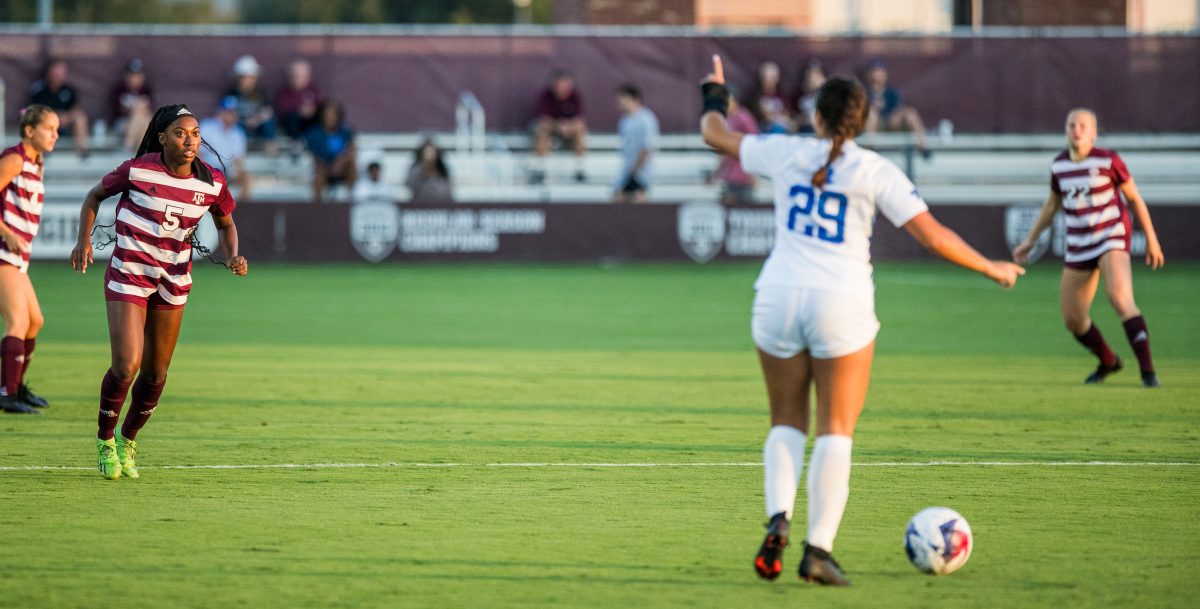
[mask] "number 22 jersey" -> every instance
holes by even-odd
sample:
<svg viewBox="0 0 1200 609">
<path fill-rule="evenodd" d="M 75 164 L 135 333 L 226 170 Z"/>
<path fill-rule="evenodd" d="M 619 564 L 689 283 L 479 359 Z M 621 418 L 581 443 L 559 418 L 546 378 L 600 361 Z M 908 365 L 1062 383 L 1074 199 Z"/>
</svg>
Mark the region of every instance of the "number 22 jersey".
<svg viewBox="0 0 1200 609">
<path fill-rule="evenodd" d="M 163 163 L 160 153 L 154 152 L 126 161 L 104 177 L 101 183 L 107 196 L 122 194 L 116 210 L 116 244 L 105 277 L 106 299 L 144 303 L 149 297 L 173 307 L 185 305 L 191 286 L 191 245 L 189 237 L 207 211 L 223 217 L 233 212 L 235 203 L 227 188 L 226 179 L 220 171 L 212 168 L 213 184 L 202 181 L 193 174 L 182 176 L 173 175 Z M 197 158 L 192 163 L 204 162 Z"/>
<path fill-rule="evenodd" d="M 745 171 L 772 179 L 774 194 L 775 238 L 772 249 L 755 284 L 756 289 L 767 287 L 800 287 L 833 290 L 871 295 L 874 289 L 869 249 L 875 215 L 877 210 L 898 228 L 928 208 L 912 183 L 894 163 L 850 140 L 844 143 L 839 156 L 832 165 L 824 189 L 813 188 L 811 178 L 826 162 L 832 142 L 827 139 L 781 135 L 744 136 L 740 148 L 740 160 Z"/>
</svg>

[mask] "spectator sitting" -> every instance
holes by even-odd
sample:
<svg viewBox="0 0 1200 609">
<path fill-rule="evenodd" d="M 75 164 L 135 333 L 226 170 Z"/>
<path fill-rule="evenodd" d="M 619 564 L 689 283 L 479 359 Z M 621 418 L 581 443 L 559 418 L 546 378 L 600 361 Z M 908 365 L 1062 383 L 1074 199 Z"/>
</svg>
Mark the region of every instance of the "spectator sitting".
<svg viewBox="0 0 1200 609">
<path fill-rule="evenodd" d="M 768 61 L 760 66 L 756 82 L 744 104 L 757 120 L 760 131 L 764 133 L 786 133 L 791 131 L 791 122 L 788 112 L 788 99 L 780 75 L 780 69 L 776 63 Z"/>
<path fill-rule="evenodd" d="M 656 151 L 660 132 L 657 119 L 653 112 L 643 105 L 640 92 L 634 85 L 626 84 L 617 88 L 617 103 L 623 115 L 618 126 L 618 132 L 620 139 L 620 153 L 622 157 L 622 168 L 614 185 L 614 201 L 640 203 L 646 201 L 646 192 L 650 186 L 653 174 L 653 156 Z"/>
<path fill-rule="evenodd" d="M 275 140 L 277 126 L 273 110 L 269 104 L 259 81 L 261 67 L 252 55 L 244 55 L 235 62 L 233 70 L 235 79 L 233 84 L 222 97 L 233 96 L 237 99 L 239 123 L 245 131 L 251 145 L 255 147 L 261 146 L 272 157 L 277 151 Z"/>
<path fill-rule="evenodd" d="M 44 105 L 55 111 L 60 120 L 59 134 L 70 131 L 77 153 L 85 159 L 88 154 L 88 135 L 89 131 L 88 116 L 80 105 L 75 89 L 67 83 L 68 69 L 67 63 L 62 58 L 51 58 L 42 70 L 42 78 L 31 84 L 29 103 Z"/>
<path fill-rule="evenodd" d="M 718 165 L 714 172 L 714 176 L 721 184 L 720 202 L 724 205 L 745 204 L 753 203 L 753 193 L 755 185 L 755 177 L 744 170 L 737 158 L 721 154 Z M 745 134 L 755 134 L 759 133 L 754 117 L 746 108 L 736 101 L 736 95 L 730 86 L 730 98 L 727 123 L 732 131 Z"/>
<path fill-rule="evenodd" d="M 251 189 L 251 176 L 244 165 L 247 149 L 247 136 L 238 122 L 238 102 L 235 96 L 227 96 L 221 100 L 216 117 L 205 119 L 200 123 L 201 139 L 209 145 L 200 148 L 200 157 L 208 164 L 222 169 L 230 183 L 238 186 L 237 200 L 245 202 L 250 199 Z"/>
<path fill-rule="evenodd" d="M 135 150 L 151 119 L 154 109 L 151 89 L 147 81 L 142 60 L 138 58 L 132 58 L 127 62 L 122 79 L 114 86 L 111 97 L 112 107 L 112 123 L 114 132 L 120 137 L 124 149 L 131 152 Z"/>
<path fill-rule="evenodd" d="M 535 118 L 534 135 L 535 168 L 530 175 L 530 182 L 536 184 L 545 180 L 545 158 L 551 147 L 552 137 L 556 136 L 571 145 L 576 161 L 575 179 L 583 183 L 586 179 L 583 167 L 583 156 L 586 150 L 587 129 L 581 97 L 574 86 L 573 76 L 565 71 L 557 71 L 553 73 L 551 85 L 544 90 L 539 99 Z"/>
<path fill-rule="evenodd" d="M 816 109 L 816 97 L 820 88 L 825 82 L 827 78 L 820 60 L 812 57 L 806 64 L 802 71 L 800 80 L 802 89 L 799 93 L 794 107 L 796 118 L 797 133 L 811 134 L 815 133 L 814 117 Z"/>
<path fill-rule="evenodd" d="M 371 161 L 366 168 L 367 179 L 359 180 L 354 186 L 351 199 L 354 204 L 395 204 L 399 199 L 396 188 L 382 180 L 382 165 L 377 161 Z"/>
<path fill-rule="evenodd" d="M 446 203 L 453 202 L 452 188 L 449 174 L 443 159 L 442 151 L 430 139 L 426 139 L 414 152 L 414 158 L 407 177 L 406 184 L 411 192 L 411 201 L 419 203 Z"/>
<path fill-rule="evenodd" d="M 869 133 L 884 131 L 908 131 L 912 133 L 917 147 L 921 154 L 928 159 L 932 155 L 926 146 L 925 127 L 917 111 L 910 106 L 903 105 L 901 96 L 897 90 L 887 85 L 888 75 L 883 60 L 875 59 L 868 66 L 865 73 L 866 86 L 870 103 L 870 112 L 864 130 Z"/>
<path fill-rule="evenodd" d="M 308 60 L 298 59 L 290 64 L 288 71 L 288 83 L 279 89 L 275 98 L 275 111 L 284 134 L 297 141 L 317 122 L 317 109 L 323 98 L 320 91 L 312 82 L 312 70 Z"/>
<path fill-rule="evenodd" d="M 336 101 L 326 99 L 318 109 L 319 123 L 310 128 L 305 137 L 307 146 L 313 157 L 314 162 L 313 193 L 315 202 L 319 203 L 323 201 L 326 187 L 344 183 L 352 191 L 357 178 L 356 155 L 353 131 L 346 126 L 344 118 L 344 110 Z"/>
</svg>

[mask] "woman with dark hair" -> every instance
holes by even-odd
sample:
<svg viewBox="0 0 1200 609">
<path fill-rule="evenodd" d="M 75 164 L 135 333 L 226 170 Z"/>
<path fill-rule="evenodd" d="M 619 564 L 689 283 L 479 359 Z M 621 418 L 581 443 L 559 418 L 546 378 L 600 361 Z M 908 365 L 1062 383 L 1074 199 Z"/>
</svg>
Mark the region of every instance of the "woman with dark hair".
<svg viewBox="0 0 1200 609">
<path fill-rule="evenodd" d="M 344 110 L 340 104 L 330 99 L 321 103 L 318 112 L 318 123 L 306 133 L 305 140 L 314 160 L 313 193 L 314 201 L 319 203 L 323 200 L 325 191 L 328 186 L 343 184 L 352 191 L 357 178 L 355 134 L 344 122 Z"/>
<path fill-rule="evenodd" d="M 439 202 L 444 203 L 453 202 L 452 188 L 448 170 L 444 162 L 442 152 L 431 139 L 426 138 L 414 152 L 414 158 L 407 177 L 406 184 L 411 192 L 411 201 L 419 203 Z"/>
<path fill-rule="evenodd" d="M 761 133 L 786 133 L 792 130 L 788 107 L 789 97 L 781 77 L 780 68 L 776 63 L 769 61 L 760 65 L 755 82 L 746 99 L 744 105 L 756 119 Z"/>
<path fill-rule="evenodd" d="M 202 248 L 193 237 L 204 213 L 211 214 L 218 231 L 220 244 L 229 256 L 225 265 L 234 275 L 245 276 L 248 270 L 246 259 L 238 254 L 238 234 L 231 214 L 236 207 L 223 174 L 197 157 L 202 141 L 198 121 L 184 104 L 159 107 L 139 144 L 135 158 L 125 161 L 101 180 L 87 195 L 82 206 L 77 244 L 71 254 L 71 266 L 83 273 L 93 261 L 90 233 L 102 200 L 120 193 L 116 211 L 114 251 L 104 278 L 112 361 L 102 381 L 97 434 L 98 468 L 107 479 L 139 477 L 135 461 L 136 435 L 154 412 L 166 382 L 167 372 L 179 334 L 184 306 L 192 285 L 190 273 L 193 247 Z M 118 436 L 114 440 L 114 431 L 127 393 L 132 393 L 130 407 Z"/>
<path fill-rule="evenodd" d="M 38 299 L 27 273 L 32 242 L 38 231 L 44 198 L 43 174 L 45 154 L 52 151 L 58 138 L 59 122 L 57 114 L 50 107 L 35 104 L 23 109 L 19 122 L 20 142 L 0 152 L 0 292 L 0 315 L 4 322 L 4 333 L 0 345 L 0 410 L 12 413 L 37 414 L 33 407 L 45 408 L 49 405 L 45 399 L 32 393 L 23 380 L 36 344 L 36 337 L 44 321 Z"/>
<path fill-rule="evenodd" d="M 816 434 L 807 481 L 808 513 L 806 541 L 798 575 L 807 581 L 830 585 L 849 585 L 831 551 L 849 495 L 850 457 L 854 427 L 864 406 L 879 323 L 874 311 L 874 292 L 869 247 L 874 217 L 877 211 L 940 257 L 980 273 L 1004 287 L 1011 287 L 1024 270 L 1011 262 L 988 260 L 932 217 L 910 180 L 892 162 L 854 143 L 862 129 L 869 109 L 865 88 L 853 79 L 834 77 L 819 88 L 814 116 L 817 138 L 779 135 L 747 137 L 728 129 L 724 116 L 728 105 L 721 62 L 714 56 L 714 73 L 702 87 L 705 102 L 700 128 L 706 143 L 722 153 L 739 158 L 747 171 L 771 178 L 774 183 L 776 228 L 774 244 L 755 285 L 752 330 L 766 384 L 772 423 L 764 445 L 764 486 L 769 529 L 753 565 L 763 579 L 776 579 L 782 570 L 781 556 L 789 537 L 793 506 L 803 466 L 810 419 L 810 390 L 816 389 Z"/>
</svg>

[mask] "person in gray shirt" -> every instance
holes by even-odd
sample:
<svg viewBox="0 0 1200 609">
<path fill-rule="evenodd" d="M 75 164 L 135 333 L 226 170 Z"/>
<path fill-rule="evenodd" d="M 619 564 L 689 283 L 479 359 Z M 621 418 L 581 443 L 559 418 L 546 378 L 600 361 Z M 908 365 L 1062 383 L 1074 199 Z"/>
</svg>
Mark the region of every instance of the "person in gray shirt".
<svg viewBox="0 0 1200 609">
<path fill-rule="evenodd" d="M 646 201 L 646 192 L 650 186 L 653 175 L 653 156 L 657 149 L 660 132 L 658 121 L 654 113 L 643 105 L 640 92 L 634 85 L 626 84 L 617 88 L 617 103 L 623 115 L 618 126 L 622 167 L 613 186 L 615 202 L 641 203 Z"/>
</svg>

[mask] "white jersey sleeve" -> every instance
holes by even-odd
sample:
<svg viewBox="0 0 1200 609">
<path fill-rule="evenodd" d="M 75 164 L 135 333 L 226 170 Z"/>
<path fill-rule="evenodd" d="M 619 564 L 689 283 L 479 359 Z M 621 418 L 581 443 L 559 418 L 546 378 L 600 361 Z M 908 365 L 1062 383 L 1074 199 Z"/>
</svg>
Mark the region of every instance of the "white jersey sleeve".
<svg viewBox="0 0 1200 609">
<path fill-rule="evenodd" d="M 897 167 L 888 163 L 879 180 L 875 201 L 876 206 L 880 213 L 885 217 L 896 227 L 901 227 L 916 216 L 928 210 L 928 206 L 919 194 L 915 186 L 907 176 Z"/>
<path fill-rule="evenodd" d="M 792 157 L 791 152 L 795 145 L 795 137 L 779 134 L 769 135 L 747 135 L 742 138 L 739 151 L 740 164 L 746 172 L 770 178 L 775 178 L 780 169 L 786 165 Z"/>
</svg>

